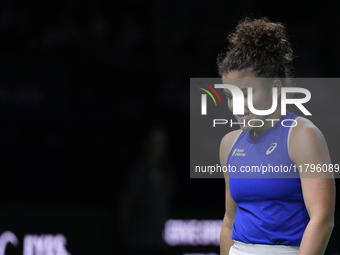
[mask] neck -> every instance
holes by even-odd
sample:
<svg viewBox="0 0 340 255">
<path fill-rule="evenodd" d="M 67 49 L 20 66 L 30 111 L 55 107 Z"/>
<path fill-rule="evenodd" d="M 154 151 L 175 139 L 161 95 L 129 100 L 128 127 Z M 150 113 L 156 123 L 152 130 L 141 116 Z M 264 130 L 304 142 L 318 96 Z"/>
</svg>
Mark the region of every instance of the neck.
<svg viewBox="0 0 340 255">
<path fill-rule="evenodd" d="M 254 128 L 251 133 L 251 134 L 255 136 L 260 134 L 266 131 L 271 128 L 278 122 L 281 117 L 281 107 L 279 107 L 270 115 L 266 116 L 263 118 L 264 124 L 262 127 Z"/>
</svg>

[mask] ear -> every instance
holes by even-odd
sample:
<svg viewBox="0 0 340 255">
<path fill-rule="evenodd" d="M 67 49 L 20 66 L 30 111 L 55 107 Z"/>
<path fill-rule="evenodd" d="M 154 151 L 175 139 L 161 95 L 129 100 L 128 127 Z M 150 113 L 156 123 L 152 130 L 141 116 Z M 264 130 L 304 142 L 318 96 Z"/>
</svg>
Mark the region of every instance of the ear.
<svg viewBox="0 0 340 255">
<path fill-rule="evenodd" d="M 282 83 L 280 79 L 275 79 L 273 82 L 273 87 L 277 87 L 278 98 L 279 97 L 281 96 L 281 93 Z"/>
</svg>

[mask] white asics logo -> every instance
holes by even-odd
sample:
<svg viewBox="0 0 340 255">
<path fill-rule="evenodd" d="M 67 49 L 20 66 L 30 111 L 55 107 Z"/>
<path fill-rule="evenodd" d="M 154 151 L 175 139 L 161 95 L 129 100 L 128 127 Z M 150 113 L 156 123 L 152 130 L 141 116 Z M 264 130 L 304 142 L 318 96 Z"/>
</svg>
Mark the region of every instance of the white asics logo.
<svg viewBox="0 0 340 255">
<path fill-rule="evenodd" d="M 271 145 L 266 152 L 266 155 L 268 155 L 272 153 L 276 147 L 277 145 L 277 143 L 272 143 Z"/>
</svg>

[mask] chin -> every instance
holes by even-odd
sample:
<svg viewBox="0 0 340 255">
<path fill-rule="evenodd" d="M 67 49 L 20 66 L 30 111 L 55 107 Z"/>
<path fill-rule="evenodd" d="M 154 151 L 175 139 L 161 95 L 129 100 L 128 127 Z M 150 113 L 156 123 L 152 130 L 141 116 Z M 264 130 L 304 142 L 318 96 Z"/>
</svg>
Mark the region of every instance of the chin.
<svg viewBox="0 0 340 255">
<path fill-rule="evenodd" d="M 240 125 L 241 130 L 246 131 L 251 131 L 251 130 L 255 128 L 253 127 L 251 127 L 247 125 L 246 126 Z"/>
</svg>

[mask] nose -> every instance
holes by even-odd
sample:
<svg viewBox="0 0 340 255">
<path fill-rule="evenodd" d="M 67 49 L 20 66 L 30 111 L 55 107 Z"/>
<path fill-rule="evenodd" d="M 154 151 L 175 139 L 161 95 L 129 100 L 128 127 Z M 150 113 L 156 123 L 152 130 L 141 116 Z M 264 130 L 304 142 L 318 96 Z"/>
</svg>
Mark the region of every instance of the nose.
<svg viewBox="0 0 340 255">
<path fill-rule="evenodd" d="M 233 112 L 233 98 L 228 98 L 227 100 L 228 108 L 231 109 L 229 110 Z M 246 111 L 248 108 L 248 103 L 247 98 L 244 98 L 244 110 Z"/>
</svg>

